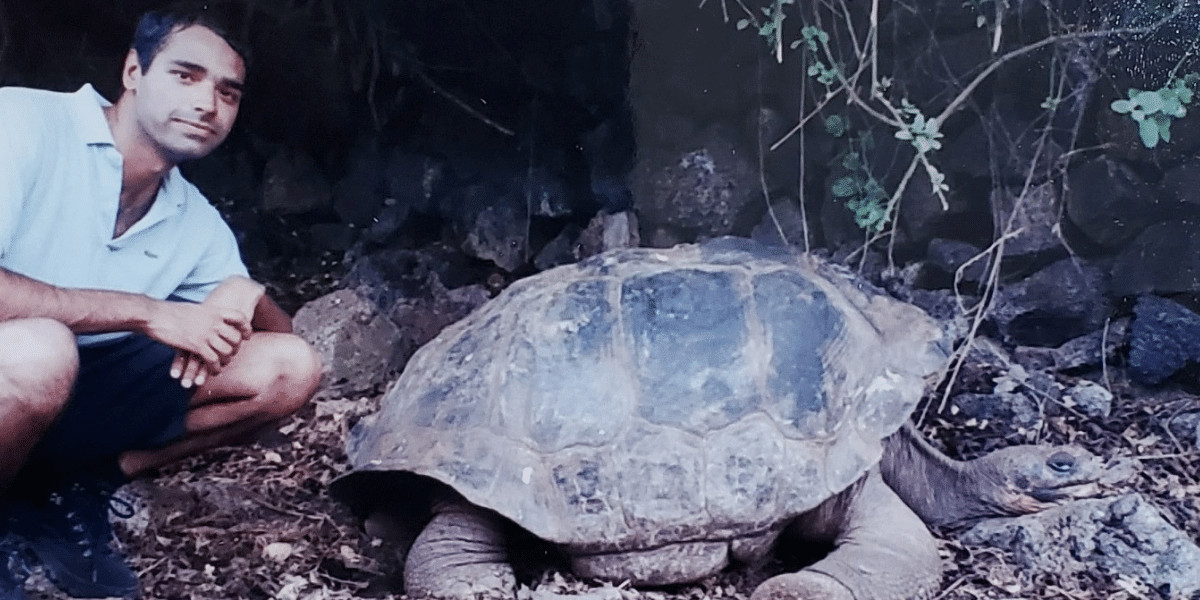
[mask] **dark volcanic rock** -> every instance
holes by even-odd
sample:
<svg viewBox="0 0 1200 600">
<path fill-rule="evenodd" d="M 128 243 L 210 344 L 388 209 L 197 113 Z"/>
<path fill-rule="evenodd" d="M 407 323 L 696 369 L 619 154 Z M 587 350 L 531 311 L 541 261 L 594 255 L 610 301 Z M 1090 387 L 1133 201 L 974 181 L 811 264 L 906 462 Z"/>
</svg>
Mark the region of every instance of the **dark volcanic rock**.
<svg viewBox="0 0 1200 600">
<path fill-rule="evenodd" d="M 1057 346 L 1068 340 L 1093 331 L 1102 325 L 1109 312 L 1109 305 L 1105 292 L 1107 288 L 1105 274 L 1099 267 L 1071 259 L 1063 259 L 1018 282 L 1002 286 L 997 295 L 991 318 L 1006 340 L 1012 343 L 1031 346 Z"/>
<path fill-rule="evenodd" d="M 1200 316 L 1177 302 L 1156 296 L 1142 296 L 1137 302 L 1130 336 L 1129 369 L 1132 376 L 1140 382 L 1147 384 L 1158 384 L 1190 362 L 1200 361 Z"/>
<path fill-rule="evenodd" d="M 1174 220 L 1155 224 L 1147 228 L 1115 261 L 1112 271 L 1112 290 L 1115 295 L 1128 296 L 1143 294 L 1164 294 L 1200 291 L 1200 223 L 1189 220 Z"/>
</svg>

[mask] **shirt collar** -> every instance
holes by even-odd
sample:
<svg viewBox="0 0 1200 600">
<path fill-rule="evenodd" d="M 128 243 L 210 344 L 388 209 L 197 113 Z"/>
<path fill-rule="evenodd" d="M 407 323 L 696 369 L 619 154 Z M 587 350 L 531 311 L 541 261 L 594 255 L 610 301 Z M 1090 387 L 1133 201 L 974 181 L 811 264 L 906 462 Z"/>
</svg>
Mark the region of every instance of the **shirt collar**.
<svg viewBox="0 0 1200 600">
<path fill-rule="evenodd" d="M 94 89 L 91 84 L 85 84 L 73 94 L 73 111 L 79 130 L 80 138 L 86 145 L 107 145 L 116 147 L 110 126 L 102 108 L 113 105 Z M 166 205 L 163 209 L 170 207 L 181 209 L 186 202 L 187 192 L 177 165 L 164 176 L 157 198 L 170 197 L 170 203 L 156 201 L 155 205 Z M 151 211 L 155 212 L 153 205 Z"/>
<path fill-rule="evenodd" d="M 100 144 L 115 145 L 113 135 L 103 111 L 104 107 L 111 106 L 111 103 L 98 93 L 91 84 L 86 84 L 73 94 L 73 110 L 80 137 L 85 144 L 90 145 Z"/>
</svg>

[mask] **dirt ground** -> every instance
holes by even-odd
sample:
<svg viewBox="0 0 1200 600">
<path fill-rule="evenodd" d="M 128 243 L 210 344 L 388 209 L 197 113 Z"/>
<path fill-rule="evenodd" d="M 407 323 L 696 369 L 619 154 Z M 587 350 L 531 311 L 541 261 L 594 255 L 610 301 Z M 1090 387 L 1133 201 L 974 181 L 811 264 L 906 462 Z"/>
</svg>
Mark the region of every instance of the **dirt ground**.
<svg viewBox="0 0 1200 600">
<path fill-rule="evenodd" d="M 143 581 L 143 597 L 151 600 L 220 599 L 337 600 L 355 598 L 400 598 L 401 583 L 393 546 L 365 534 L 346 509 L 328 496 L 327 484 L 347 468 L 343 441 L 350 425 L 378 407 L 379 397 L 318 399 L 254 445 L 209 452 L 124 488 L 120 496 L 136 503 L 135 517 L 115 520 L 120 544 Z M 1088 418 L 1066 405 L 1047 399 L 1043 405 L 1043 425 L 1034 431 L 1014 431 L 1004 424 L 983 422 L 936 410 L 937 398 L 917 410 L 921 429 L 952 456 L 970 458 L 1008 444 L 1034 442 L 1079 444 L 1104 457 L 1135 457 L 1142 471 L 1127 490 L 1141 492 L 1174 525 L 1200 541 L 1200 454 L 1194 441 L 1176 439 L 1165 425 L 1176 414 L 1200 410 L 1200 397 L 1179 387 L 1145 390 L 1127 383 L 1118 364 L 1108 373 L 1114 398 L 1112 415 L 1101 419 Z M 1159 593 L 1128 579 L 1115 580 L 1099 571 L 1068 579 L 1047 573 L 1023 583 L 1020 571 L 1002 551 L 964 547 L 950 531 L 937 531 L 944 567 L 942 590 L 936 599 L 957 600 L 1023 598 L 1074 600 L 1162 598 Z M 551 569 L 525 580 L 521 600 L 537 600 L 540 591 L 586 595 L 592 600 L 645 600 L 744 599 L 765 576 L 800 566 L 787 556 L 758 569 L 737 568 L 692 585 L 645 591 L 584 581 Z M 957 389 L 990 388 L 997 375 L 993 365 L 970 363 L 956 383 Z M 37 573 L 30 581 L 31 598 L 64 599 Z"/>
</svg>

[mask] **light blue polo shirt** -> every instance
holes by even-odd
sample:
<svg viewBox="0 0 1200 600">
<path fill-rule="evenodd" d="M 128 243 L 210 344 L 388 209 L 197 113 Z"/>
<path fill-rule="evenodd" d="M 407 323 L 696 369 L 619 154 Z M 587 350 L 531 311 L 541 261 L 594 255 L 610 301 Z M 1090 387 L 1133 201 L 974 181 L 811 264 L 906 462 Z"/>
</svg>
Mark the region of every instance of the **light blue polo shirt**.
<svg viewBox="0 0 1200 600">
<path fill-rule="evenodd" d="M 59 287 L 100 289 L 139 293 L 158 299 L 177 298 L 200 302 L 226 277 L 247 274 L 233 233 L 197 188 L 185 180 L 176 167 L 168 173 L 148 213 L 120 237 L 113 239 L 122 182 L 123 158 L 116 148 L 101 107 L 109 104 L 88 84 L 73 94 L 13 87 L 0 88 L 0 267 Z M 114 336 L 80 336 L 83 344 Z"/>
</svg>

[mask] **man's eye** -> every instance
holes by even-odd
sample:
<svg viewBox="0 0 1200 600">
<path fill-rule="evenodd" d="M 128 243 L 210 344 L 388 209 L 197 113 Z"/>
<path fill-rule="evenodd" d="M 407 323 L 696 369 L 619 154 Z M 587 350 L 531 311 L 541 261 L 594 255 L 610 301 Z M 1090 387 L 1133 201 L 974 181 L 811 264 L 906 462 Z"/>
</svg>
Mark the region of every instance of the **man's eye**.
<svg viewBox="0 0 1200 600">
<path fill-rule="evenodd" d="M 185 81 L 189 81 L 192 79 L 192 75 L 185 71 L 176 71 L 175 73 L 177 77 L 181 80 Z"/>
<path fill-rule="evenodd" d="M 233 103 L 240 101 L 240 93 L 236 91 L 232 90 L 221 90 L 220 93 L 222 97 L 228 102 Z"/>
</svg>

